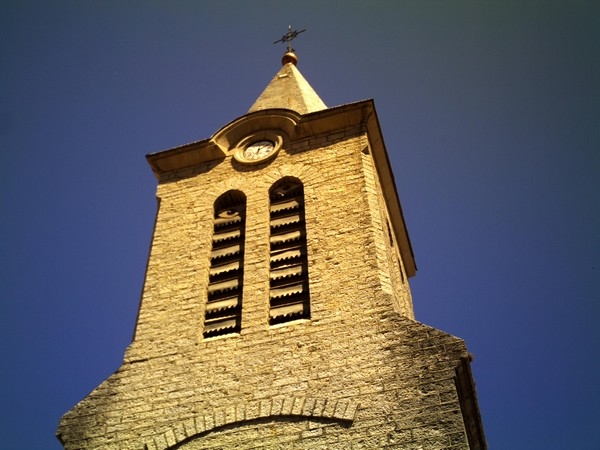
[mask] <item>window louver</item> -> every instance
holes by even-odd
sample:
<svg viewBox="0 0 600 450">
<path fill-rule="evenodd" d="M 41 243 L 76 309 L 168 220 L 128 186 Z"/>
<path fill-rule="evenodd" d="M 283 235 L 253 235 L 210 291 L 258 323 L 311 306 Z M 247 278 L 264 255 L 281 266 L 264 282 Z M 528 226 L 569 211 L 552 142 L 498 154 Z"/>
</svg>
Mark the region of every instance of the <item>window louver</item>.
<svg viewBox="0 0 600 450">
<path fill-rule="evenodd" d="M 242 298 L 245 214 L 245 197 L 241 192 L 232 191 L 223 195 L 215 202 L 214 227 L 211 256 L 209 281 L 207 295 L 208 299 L 205 311 L 204 332 L 204 338 L 240 332 L 241 326 L 241 304 Z"/>
<path fill-rule="evenodd" d="M 270 193 L 270 320 L 271 325 L 298 319 L 310 317 L 310 306 L 308 286 L 308 269 L 306 247 L 306 234 L 304 216 L 304 196 L 302 184 L 295 180 L 283 180 L 272 187 Z"/>
</svg>

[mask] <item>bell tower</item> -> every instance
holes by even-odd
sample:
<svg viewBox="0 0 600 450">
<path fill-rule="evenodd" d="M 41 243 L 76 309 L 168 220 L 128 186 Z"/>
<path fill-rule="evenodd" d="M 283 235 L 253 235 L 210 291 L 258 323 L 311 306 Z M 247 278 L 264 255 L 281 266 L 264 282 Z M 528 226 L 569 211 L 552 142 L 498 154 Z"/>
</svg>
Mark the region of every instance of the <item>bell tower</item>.
<svg viewBox="0 0 600 450">
<path fill-rule="evenodd" d="M 134 337 L 118 370 L 62 417 L 56 434 L 66 449 L 343 449 L 365 448 L 486 449 L 468 355 L 463 340 L 415 321 L 408 279 L 417 273 L 414 258 L 373 101 L 369 100 L 328 108 L 298 70 L 296 54 L 288 50 L 277 73 L 246 114 L 221 128 L 210 138 L 146 156 L 157 179 L 158 210 Z"/>
</svg>

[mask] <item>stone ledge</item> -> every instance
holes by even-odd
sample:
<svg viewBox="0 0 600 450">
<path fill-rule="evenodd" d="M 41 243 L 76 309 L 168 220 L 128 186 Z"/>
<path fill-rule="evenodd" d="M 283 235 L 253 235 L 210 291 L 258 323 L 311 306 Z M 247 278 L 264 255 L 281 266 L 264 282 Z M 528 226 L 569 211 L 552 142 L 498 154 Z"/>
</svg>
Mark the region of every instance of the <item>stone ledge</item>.
<svg viewBox="0 0 600 450">
<path fill-rule="evenodd" d="M 170 428 L 144 444 L 143 450 L 167 450 L 175 445 L 200 434 L 208 433 L 223 426 L 260 419 L 280 417 L 293 417 L 320 418 L 349 423 L 354 421 L 359 404 L 355 401 L 350 399 L 330 399 L 307 397 L 279 397 L 266 400 L 261 400 L 220 408 L 213 408 L 204 414 L 196 416 L 175 424 Z M 235 408 L 235 414 L 231 413 Z"/>
</svg>

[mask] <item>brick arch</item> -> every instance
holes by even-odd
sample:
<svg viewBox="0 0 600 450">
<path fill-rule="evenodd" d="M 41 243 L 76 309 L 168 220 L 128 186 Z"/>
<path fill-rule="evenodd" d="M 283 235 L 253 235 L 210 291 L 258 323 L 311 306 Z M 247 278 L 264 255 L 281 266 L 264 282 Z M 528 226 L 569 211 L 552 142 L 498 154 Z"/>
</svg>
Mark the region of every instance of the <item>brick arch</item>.
<svg viewBox="0 0 600 450">
<path fill-rule="evenodd" d="M 144 444 L 143 450 L 167 450 L 197 435 L 212 432 L 225 425 L 241 424 L 259 419 L 290 417 L 301 417 L 332 420 L 348 424 L 354 421 L 358 405 L 356 401 L 345 399 L 330 399 L 306 397 L 279 397 L 271 399 L 242 403 L 221 408 L 211 408 L 205 413 L 175 424 L 171 428 L 156 436 Z"/>
<path fill-rule="evenodd" d="M 205 196 L 211 197 L 213 202 L 220 196 L 224 193 L 228 191 L 234 190 L 238 190 L 242 192 L 247 195 L 247 191 L 249 188 L 247 180 L 242 174 L 237 174 L 226 178 L 228 179 L 215 182 L 211 183 L 203 189 L 202 195 Z"/>
<path fill-rule="evenodd" d="M 277 166 L 276 170 L 270 173 L 265 176 L 265 182 L 269 184 L 269 185 L 276 182 L 282 178 L 289 177 L 297 178 L 305 184 L 307 180 L 322 179 L 322 170 L 321 168 L 303 164 L 293 164 L 289 163 Z"/>
</svg>

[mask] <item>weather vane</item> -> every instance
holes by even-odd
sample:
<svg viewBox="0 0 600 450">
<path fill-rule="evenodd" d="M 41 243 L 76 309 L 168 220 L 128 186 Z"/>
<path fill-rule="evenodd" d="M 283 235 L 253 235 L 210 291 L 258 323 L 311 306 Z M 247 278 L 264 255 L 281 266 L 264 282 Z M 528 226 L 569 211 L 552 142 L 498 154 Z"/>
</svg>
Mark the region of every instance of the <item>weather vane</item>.
<svg viewBox="0 0 600 450">
<path fill-rule="evenodd" d="M 303 29 L 299 31 L 296 30 L 292 30 L 291 24 L 290 26 L 289 24 L 288 29 L 288 30 L 286 34 L 282 36 L 282 38 L 274 42 L 274 44 L 279 43 L 287 43 L 287 51 L 290 52 L 294 52 L 294 50 L 291 46 L 291 41 L 296 38 L 299 34 L 307 30 Z"/>
</svg>

